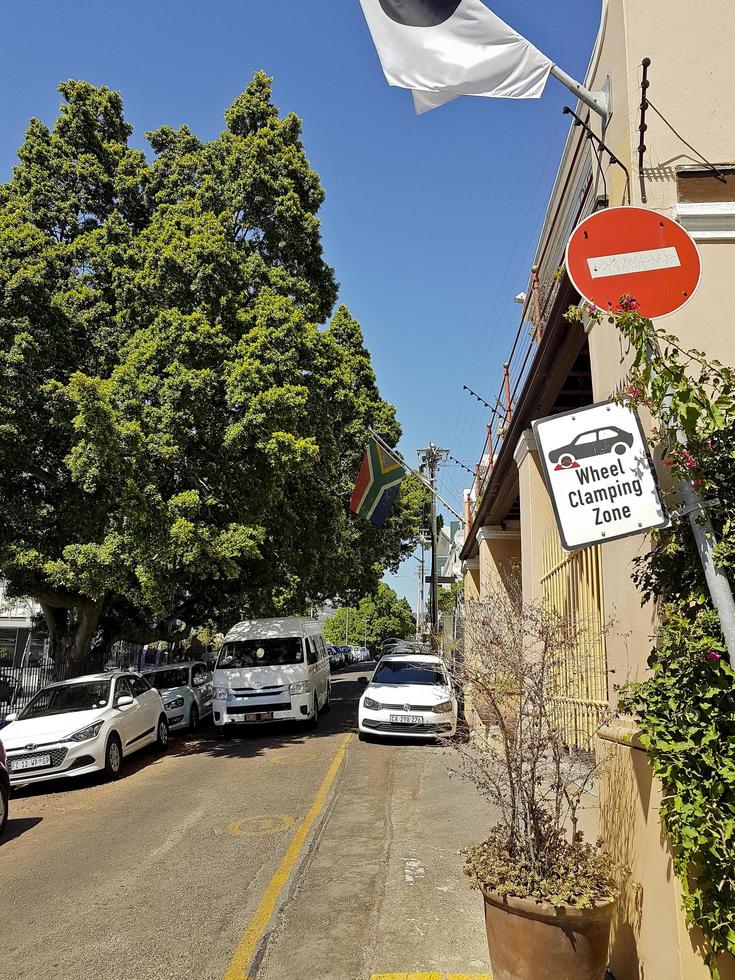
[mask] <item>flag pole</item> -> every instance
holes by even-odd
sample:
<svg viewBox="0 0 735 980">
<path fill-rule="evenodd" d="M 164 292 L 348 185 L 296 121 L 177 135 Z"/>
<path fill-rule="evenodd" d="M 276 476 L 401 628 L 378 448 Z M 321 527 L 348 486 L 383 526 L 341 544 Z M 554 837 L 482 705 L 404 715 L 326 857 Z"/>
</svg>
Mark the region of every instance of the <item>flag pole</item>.
<svg viewBox="0 0 735 980">
<path fill-rule="evenodd" d="M 453 509 L 438 493 L 432 486 L 430 482 L 424 478 L 421 474 L 410 466 L 396 449 L 392 448 L 371 428 L 367 429 L 380 445 L 395 458 L 425 486 L 439 502 L 443 504 L 464 526 L 465 522 L 464 518 Z"/>
<path fill-rule="evenodd" d="M 601 116 L 603 129 L 607 126 L 612 114 L 610 91 L 610 76 L 608 75 L 604 88 L 595 92 L 591 91 L 573 78 L 556 64 L 552 64 L 550 74 L 566 87 L 582 102 Z"/>
</svg>

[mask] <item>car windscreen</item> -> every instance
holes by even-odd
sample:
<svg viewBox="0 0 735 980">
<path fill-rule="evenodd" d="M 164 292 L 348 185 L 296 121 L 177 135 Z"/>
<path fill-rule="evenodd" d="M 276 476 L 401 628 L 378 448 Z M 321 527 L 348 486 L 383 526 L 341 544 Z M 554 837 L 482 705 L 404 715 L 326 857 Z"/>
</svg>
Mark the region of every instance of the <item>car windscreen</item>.
<svg viewBox="0 0 735 980">
<path fill-rule="evenodd" d="M 101 680 L 54 687 L 47 687 L 38 693 L 19 714 L 19 720 L 41 717 L 70 712 L 87 711 L 105 707 L 109 701 L 111 680 Z"/>
<path fill-rule="evenodd" d="M 371 680 L 373 684 L 392 684 L 447 685 L 447 680 L 443 669 L 435 665 L 401 660 L 382 660 Z"/>
<path fill-rule="evenodd" d="M 223 669 L 251 668 L 261 666 L 278 666 L 299 664 L 304 662 L 303 644 L 301 637 L 264 638 L 230 641 L 223 644 L 215 667 Z"/>
<path fill-rule="evenodd" d="M 173 668 L 144 674 L 150 684 L 158 689 L 167 689 L 189 685 L 189 672 L 188 668 Z"/>
</svg>

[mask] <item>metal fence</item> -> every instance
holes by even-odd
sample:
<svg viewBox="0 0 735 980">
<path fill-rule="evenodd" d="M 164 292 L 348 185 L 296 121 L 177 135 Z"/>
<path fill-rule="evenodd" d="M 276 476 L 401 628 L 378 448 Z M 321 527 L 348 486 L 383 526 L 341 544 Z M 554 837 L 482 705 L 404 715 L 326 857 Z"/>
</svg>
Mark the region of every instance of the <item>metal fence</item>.
<svg viewBox="0 0 735 980">
<path fill-rule="evenodd" d="M 546 606 L 568 624 L 575 637 L 569 654 L 556 666 L 552 699 L 557 724 L 569 745 L 585 751 L 591 750 L 596 732 L 609 709 L 607 659 L 604 625 L 602 573 L 600 546 L 589 547 L 572 553 L 562 551 L 556 527 L 550 524 L 544 537 L 542 557 L 543 563 L 542 584 Z"/>
<path fill-rule="evenodd" d="M 4 724 L 8 714 L 17 712 L 27 704 L 39 691 L 52 682 L 65 680 L 102 670 L 103 666 L 99 658 L 55 664 L 48 658 L 43 658 L 34 663 L 27 663 L 21 666 L 0 666 L 0 725 Z"/>
</svg>

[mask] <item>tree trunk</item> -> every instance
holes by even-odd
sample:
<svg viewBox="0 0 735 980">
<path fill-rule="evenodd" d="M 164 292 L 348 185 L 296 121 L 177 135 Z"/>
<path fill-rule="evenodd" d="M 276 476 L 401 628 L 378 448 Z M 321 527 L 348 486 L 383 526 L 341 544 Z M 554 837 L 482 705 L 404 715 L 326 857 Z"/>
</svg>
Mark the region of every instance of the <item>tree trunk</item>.
<svg viewBox="0 0 735 980">
<path fill-rule="evenodd" d="M 98 626 L 104 602 L 100 601 L 95 603 L 86 602 L 77 606 L 77 624 L 69 652 L 69 660 L 73 663 L 86 659 L 89 655 L 92 639 Z"/>
<path fill-rule="evenodd" d="M 63 662 L 69 643 L 69 609 L 51 605 L 41 599 L 40 604 L 47 626 L 49 637 L 49 654 L 55 665 Z"/>
</svg>

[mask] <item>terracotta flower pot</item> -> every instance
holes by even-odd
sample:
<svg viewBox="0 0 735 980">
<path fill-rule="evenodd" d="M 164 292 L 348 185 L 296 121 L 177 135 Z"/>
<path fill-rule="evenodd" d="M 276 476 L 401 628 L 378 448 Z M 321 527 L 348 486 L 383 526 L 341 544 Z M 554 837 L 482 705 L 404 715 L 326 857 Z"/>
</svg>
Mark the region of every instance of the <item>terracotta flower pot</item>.
<svg viewBox="0 0 735 980">
<path fill-rule="evenodd" d="M 606 966 L 612 913 L 614 902 L 600 904 L 589 910 L 570 908 L 557 909 L 551 905 L 538 903 L 533 900 L 510 897 L 504 898 L 496 893 L 483 889 L 487 935 L 493 980 L 603 980 Z"/>
</svg>

